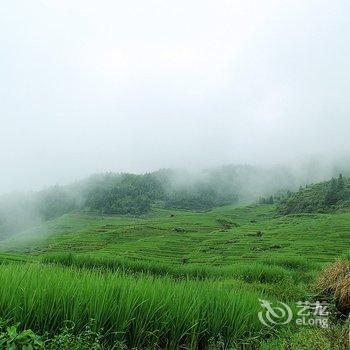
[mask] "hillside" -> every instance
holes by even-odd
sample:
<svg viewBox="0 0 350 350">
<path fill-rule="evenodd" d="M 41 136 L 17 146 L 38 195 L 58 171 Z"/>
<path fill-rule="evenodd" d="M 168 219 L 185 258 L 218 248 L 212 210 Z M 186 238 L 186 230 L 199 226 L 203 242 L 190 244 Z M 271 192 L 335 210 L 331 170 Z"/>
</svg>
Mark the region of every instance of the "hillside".
<svg viewBox="0 0 350 350">
<path fill-rule="evenodd" d="M 300 188 L 298 192 L 294 193 L 282 200 L 278 208 L 279 213 L 283 215 L 297 213 L 306 213 L 329 212 L 338 209 L 350 207 L 350 179 L 340 175 L 337 179 L 333 178 L 332 180 L 307 186 L 303 188 Z"/>
<path fill-rule="evenodd" d="M 165 169 L 143 174 L 119 173 L 111 173 L 97 174 L 65 186 L 53 186 L 40 191 L 5 195 L 0 197 L 0 239 L 4 238 L 30 227 L 75 211 L 83 211 L 97 214 L 114 215 L 131 215 L 135 216 L 147 214 L 151 211 L 151 207 L 155 205 L 171 208 L 199 211 L 206 211 L 216 207 L 256 200 L 257 196 L 275 191 L 288 185 L 294 187 L 293 175 L 283 168 L 259 168 L 251 166 L 236 165 L 193 171 L 174 169 Z"/>
<path fill-rule="evenodd" d="M 100 215 L 79 212 L 68 214 L 28 230 L 1 242 L 1 249 L 8 252 L 25 254 L 31 256 L 39 256 L 53 253 L 70 252 L 80 255 L 92 255 L 98 257 L 120 258 L 156 263 L 225 265 L 237 262 L 277 258 L 281 256 L 295 258 L 302 256 L 316 262 L 327 262 L 343 252 L 348 246 L 349 233 L 347 229 L 350 224 L 348 213 L 294 215 L 282 217 L 276 216 L 276 205 L 254 205 L 245 207 L 227 206 L 203 213 L 180 210 L 171 210 L 154 208 L 150 214 L 139 217 Z M 317 241 L 317 256 L 309 248 Z"/>
</svg>

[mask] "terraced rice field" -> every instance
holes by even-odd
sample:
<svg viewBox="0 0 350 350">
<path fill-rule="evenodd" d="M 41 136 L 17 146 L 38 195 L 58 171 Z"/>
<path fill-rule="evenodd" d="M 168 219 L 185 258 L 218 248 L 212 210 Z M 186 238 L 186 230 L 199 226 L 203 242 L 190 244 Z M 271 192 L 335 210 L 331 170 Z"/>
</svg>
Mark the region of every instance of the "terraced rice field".
<svg viewBox="0 0 350 350">
<path fill-rule="evenodd" d="M 84 212 L 73 213 L 21 233 L 17 237 L 2 242 L 0 274 L 0 312 L 14 322 L 21 322 L 23 327 L 56 334 L 67 319 L 75 323 L 78 333 L 93 317 L 96 329 L 104 329 L 104 340 L 107 347 L 118 342 L 129 348 L 201 349 L 210 347 L 213 339 L 221 339 L 224 344 L 241 349 L 256 349 L 276 331 L 262 326 L 257 317 L 260 298 L 291 303 L 309 298 L 313 291 L 313 280 L 322 266 L 349 251 L 350 233 L 350 215 L 346 213 L 277 216 L 275 205 L 252 205 L 245 207 L 221 207 L 208 212 L 195 212 L 154 208 L 151 214 L 143 217 L 111 216 L 100 216 Z"/>
<path fill-rule="evenodd" d="M 93 216 L 86 213 L 68 214 L 43 226 L 37 227 L 21 234 L 14 242 L 9 241 L 1 243 L 3 251 L 14 253 L 23 253 L 34 256 L 56 252 L 73 252 L 81 255 L 92 254 L 96 257 L 121 257 L 134 260 L 178 264 L 226 265 L 242 261 L 261 261 L 272 258 L 285 257 L 303 257 L 312 262 L 326 263 L 331 261 L 349 248 L 350 234 L 350 219 L 348 213 L 326 214 L 313 214 L 293 215 L 281 217 L 276 216 L 274 206 L 270 205 L 243 207 L 225 207 L 202 213 L 173 210 L 154 209 L 151 215 L 140 218 L 125 217 Z M 30 246 L 27 240 L 30 236 Z"/>
</svg>

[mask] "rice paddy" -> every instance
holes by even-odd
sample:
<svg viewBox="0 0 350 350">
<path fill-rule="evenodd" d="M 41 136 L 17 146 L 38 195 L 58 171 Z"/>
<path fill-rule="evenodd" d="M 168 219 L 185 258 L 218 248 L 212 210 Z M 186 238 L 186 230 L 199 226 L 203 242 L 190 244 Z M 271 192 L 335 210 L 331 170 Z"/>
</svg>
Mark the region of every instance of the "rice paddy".
<svg viewBox="0 0 350 350">
<path fill-rule="evenodd" d="M 150 215 L 141 217 L 115 216 L 100 216 L 82 212 L 73 213 L 20 233 L 17 237 L 2 242 L 0 273 L 0 311 L 3 318 L 39 333 L 57 334 L 67 321 L 72 322 L 76 333 L 81 332 L 90 320 L 94 319 L 94 330 L 102 332 L 105 349 L 113 348 L 113 344 L 120 344 L 131 349 L 200 349 L 213 348 L 212 342 L 219 338 L 223 348 L 257 349 L 278 331 L 263 326 L 256 315 L 260 309 L 259 299 L 292 302 L 308 298 L 314 293 L 313 288 L 319 270 L 339 256 L 348 254 L 350 238 L 350 215 L 346 213 L 277 216 L 274 205 L 256 205 L 245 207 L 225 206 L 208 212 L 195 212 L 154 208 Z"/>
</svg>

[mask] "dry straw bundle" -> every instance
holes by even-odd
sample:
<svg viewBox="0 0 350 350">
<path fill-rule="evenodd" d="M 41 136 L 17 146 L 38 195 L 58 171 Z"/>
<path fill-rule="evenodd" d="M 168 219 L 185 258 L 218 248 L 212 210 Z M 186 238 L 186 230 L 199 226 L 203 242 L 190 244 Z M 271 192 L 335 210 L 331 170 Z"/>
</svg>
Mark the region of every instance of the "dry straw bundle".
<svg viewBox="0 0 350 350">
<path fill-rule="evenodd" d="M 350 313 L 350 261 L 346 260 L 339 260 L 334 263 L 330 265 L 322 272 L 317 281 L 317 286 L 323 295 L 329 296 L 333 296 L 340 311 L 344 313 Z"/>
</svg>

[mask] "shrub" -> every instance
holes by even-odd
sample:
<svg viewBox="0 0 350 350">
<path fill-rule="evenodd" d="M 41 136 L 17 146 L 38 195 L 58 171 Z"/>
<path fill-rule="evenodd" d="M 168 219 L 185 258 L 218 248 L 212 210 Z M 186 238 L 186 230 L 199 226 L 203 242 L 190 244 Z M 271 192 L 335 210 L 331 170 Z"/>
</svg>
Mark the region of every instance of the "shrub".
<svg viewBox="0 0 350 350">
<path fill-rule="evenodd" d="M 44 349 L 44 342 L 42 338 L 35 334 L 31 329 L 21 331 L 18 329 L 19 323 L 14 325 L 7 326 L 5 321 L 0 321 L 0 349 L 9 349 L 13 350 L 17 349 L 28 350 L 40 350 Z"/>
</svg>

